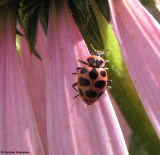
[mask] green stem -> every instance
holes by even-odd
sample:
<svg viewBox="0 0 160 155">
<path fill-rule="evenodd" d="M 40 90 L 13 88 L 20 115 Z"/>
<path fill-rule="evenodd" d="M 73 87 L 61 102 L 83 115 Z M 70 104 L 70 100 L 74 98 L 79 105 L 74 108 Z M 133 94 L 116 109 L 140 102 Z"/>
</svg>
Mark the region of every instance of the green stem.
<svg viewBox="0 0 160 155">
<path fill-rule="evenodd" d="M 96 17 L 97 23 L 98 23 L 103 42 L 104 46 L 104 50 L 110 49 L 109 50 L 109 56 L 110 62 L 109 66 L 110 70 L 109 72 L 109 76 L 113 81 L 111 93 L 114 98 L 120 109 L 133 132 L 139 140 L 141 144 L 149 154 L 157 154 L 157 152 L 160 152 L 160 141 L 157 136 L 148 117 L 140 100 L 132 82 L 130 78 L 126 67 L 122 57 L 120 48 L 118 44 L 118 42 L 110 24 L 109 24 L 101 13 L 95 1 L 96 0 L 90 0 L 90 3 L 92 7 Z M 108 53 L 103 57 L 107 58 Z"/>
</svg>

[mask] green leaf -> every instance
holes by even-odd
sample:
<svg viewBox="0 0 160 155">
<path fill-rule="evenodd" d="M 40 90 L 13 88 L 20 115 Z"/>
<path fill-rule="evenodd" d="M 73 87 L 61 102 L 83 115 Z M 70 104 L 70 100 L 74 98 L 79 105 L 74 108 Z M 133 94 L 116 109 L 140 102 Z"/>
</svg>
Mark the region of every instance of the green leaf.
<svg viewBox="0 0 160 155">
<path fill-rule="evenodd" d="M 27 20 L 28 20 L 25 24 L 25 34 L 28 41 L 30 47 L 31 53 L 33 53 L 40 58 L 40 56 L 38 56 L 38 54 L 35 49 L 36 40 L 37 32 L 37 27 L 39 14 L 40 8 L 36 8 L 38 9 L 35 9 L 34 13 L 31 13 L 33 14 L 29 16 Z"/>
<path fill-rule="evenodd" d="M 110 16 L 109 5 L 108 0 L 96 0 L 96 3 L 103 16 L 104 16 L 109 23 L 110 20 Z"/>
<path fill-rule="evenodd" d="M 37 33 L 37 28 L 39 16 L 42 4 L 44 3 L 42 2 L 43 3 L 39 3 L 42 1 L 38 1 L 38 0 L 36 1 L 25 1 L 25 3 L 23 3 L 19 11 L 21 18 L 21 22 L 23 29 L 24 27 L 25 35 L 26 36 L 30 49 L 31 53 L 35 54 L 39 59 L 41 59 L 40 55 L 38 53 L 35 48 Z"/>
<path fill-rule="evenodd" d="M 0 8 L 5 6 L 6 4 L 7 6 L 8 1 L 6 0 L 1 0 L 0 3 Z"/>
<path fill-rule="evenodd" d="M 50 4 L 46 3 L 44 5 L 43 4 L 41 9 L 39 18 L 44 31 L 47 36 L 48 23 L 49 13 L 49 5 Z"/>
<path fill-rule="evenodd" d="M 78 4 L 77 0 L 70 0 L 69 3 L 69 5 L 73 14 L 73 16 L 84 38 L 86 38 L 85 40 L 88 45 L 90 46 L 87 46 L 91 49 L 90 45 L 93 44 L 95 48 L 100 48 L 102 49 L 104 47 L 100 32 L 95 16 L 91 7 L 88 3 L 84 3 L 87 5 L 84 5 L 86 7 L 82 7 L 83 5 L 78 5 L 77 2 Z"/>
<path fill-rule="evenodd" d="M 15 10 L 13 11 L 17 13 L 17 10 L 19 6 L 19 0 L 0 0 L 0 13 L 3 14 L 3 15 L 6 19 L 10 10 Z M 2 12 L 4 13 L 1 13 Z"/>
<path fill-rule="evenodd" d="M 0 0 L 0 9 L 2 9 L 6 7 L 10 8 L 11 9 L 16 6 L 17 6 L 18 9 L 20 2 L 20 0 Z"/>
<path fill-rule="evenodd" d="M 88 10 L 89 3 L 88 0 L 82 0 L 84 1 L 80 0 L 72 0 L 72 1 L 76 6 L 77 9 L 82 10 Z"/>
<path fill-rule="evenodd" d="M 87 26 L 90 19 L 91 13 L 88 7 L 89 7 L 89 4 L 87 3 L 88 5 L 82 8 L 80 6 L 76 6 L 78 5 L 76 0 L 70 0 L 69 3 L 69 5 L 73 14 L 73 16 L 76 21 L 80 27 Z"/>
</svg>

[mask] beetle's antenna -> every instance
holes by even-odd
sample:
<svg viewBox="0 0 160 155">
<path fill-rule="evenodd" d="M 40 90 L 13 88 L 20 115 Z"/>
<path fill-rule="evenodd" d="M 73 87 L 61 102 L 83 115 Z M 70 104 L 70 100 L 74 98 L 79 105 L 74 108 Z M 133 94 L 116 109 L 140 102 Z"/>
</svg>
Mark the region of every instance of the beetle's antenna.
<svg viewBox="0 0 160 155">
<path fill-rule="evenodd" d="M 104 53 L 104 52 L 97 51 L 93 46 L 91 43 L 90 45 L 93 50 L 91 54 L 94 55 L 101 56 L 102 57 Z"/>
<path fill-rule="evenodd" d="M 94 45 L 90 44 L 91 48 L 95 51 L 93 52 L 97 52 L 97 50 L 92 46 Z"/>
</svg>

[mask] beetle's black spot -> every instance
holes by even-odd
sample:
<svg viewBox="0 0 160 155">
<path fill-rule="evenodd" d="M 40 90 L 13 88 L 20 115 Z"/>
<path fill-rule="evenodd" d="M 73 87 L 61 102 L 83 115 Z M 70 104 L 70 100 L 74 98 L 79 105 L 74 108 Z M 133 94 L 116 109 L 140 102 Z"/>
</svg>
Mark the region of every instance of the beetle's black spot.
<svg viewBox="0 0 160 155">
<path fill-rule="evenodd" d="M 102 80 L 98 80 L 100 81 L 95 82 L 94 86 L 97 88 L 103 89 L 106 85 L 106 81 Z"/>
<path fill-rule="evenodd" d="M 93 98 L 97 96 L 97 95 L 96 91 L 89 90 L 88 89 L 85 93 L 87 97 L 89 97 Z"/>
<path fill-rule="evenodd" d="M 83 96 L 83 92 L 80 88 L 78 89 L 81 96 Z"/>
<path fill-rule="evenodd" d="M 87 90 L 85 93 L 87 97 L 90 97 L 92 93 L 92 90 Z"/>
<path fill-rule="evenodd" d="M 83 68 L 81 71 L 82 74 L 84 74 L 88 72 L 88 69 L 87 68 Z"/>
<path fill-rule="evenodd" d="M 103 61 L 101 60 L 97 60 L 96 63 L 97 68 L 98 67 L 102 65 Z"/>
<path fill-rule="evenodd" d="M 97 97 L 99 98 L 104 92 L 100 92 L 102 93 L 99 93 Z"/>
<path fill-rule="evenodd" d="M 91 79 L 96 79 L 98 77 L 98 73 L 95 68 L 93 69 L 91 70 L 93 71 L 90 71 L 89 75 Z"/>
<path fill-rule="evenodd" d="M 106 77 L 106 72 L 105 71 L 101 71 L 101 75 L 104 77 Z"/>
<path fill-rule="evenodd" d="M 83 98 L 83 101 L 87 103 L 88 101 L 88 99 Z"/>
<path fill-rule="evenodd" d="M 82 86 L 89 86 L 90 85 L 90 81 L 87 79 L 82 77 L 80 78 L 79 79 L 79 84 Z"/>
<path fill-rule="evenodd" d="M 94 66 L 93 65 L 95 61 L 95 59 L 93 58 L 89 58 L 88 61 L 90 66 Z"/>
</svg>

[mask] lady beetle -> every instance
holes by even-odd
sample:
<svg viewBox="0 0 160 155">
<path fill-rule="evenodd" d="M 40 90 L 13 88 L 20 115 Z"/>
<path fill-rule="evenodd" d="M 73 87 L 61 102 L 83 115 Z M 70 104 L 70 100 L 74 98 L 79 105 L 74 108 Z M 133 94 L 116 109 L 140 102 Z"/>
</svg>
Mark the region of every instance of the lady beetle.
<svg viewBox="0 0 160 155">
<path fill-rule="evenodd" d="M 78 61 L 88 66 L 83 67 L 77 67 L 76 70 L 78 71 L 71 74 L 78 74 L 78 82 L 74 83 L 72 86 L 79 94 L 74 97 L 73 99 L 80 95 L 84 102 L 88 105 L 92 104 L 96 101 L 97 101 L 99 97 L 103 94 L 107 87 L 107 85 L 111 83 L 112 81 L 113 80 L 108 80 L 108 77 L 107 72 L 108 68 L 104 68 L 105 64 L 109 62 L 108 60 L 105 61 L 102 57 L 104 53 L 101 53 L 97 51 L 92 47 L 93 48 L 93 52 L 91 54 L 86 60 L 87 61 L 79 60 L 78 58 Z M 78 85 L 78 90 L 74 87 Z"/>
</svg>

